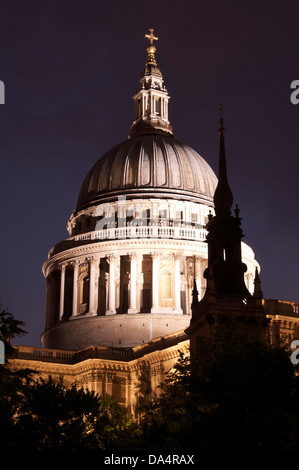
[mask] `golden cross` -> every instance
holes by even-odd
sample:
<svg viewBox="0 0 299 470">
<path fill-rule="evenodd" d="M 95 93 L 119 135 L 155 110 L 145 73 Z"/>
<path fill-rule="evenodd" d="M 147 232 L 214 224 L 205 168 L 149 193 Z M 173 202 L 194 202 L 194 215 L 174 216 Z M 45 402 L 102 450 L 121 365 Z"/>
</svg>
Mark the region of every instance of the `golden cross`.
<svg viewBox="0 0 299 470">
<path fill-rule="evenodd" d="M 154 30 L 153 29 L 149 29 L 150 34 L 146 34 L 145 37 L 146 38 L 148 38 L 150 42 L 151 45 L 153 45 L 153 41 L 156 40 L 158 40 L 158 37 L 155 37 L 153 33 Z"/>
</svg>

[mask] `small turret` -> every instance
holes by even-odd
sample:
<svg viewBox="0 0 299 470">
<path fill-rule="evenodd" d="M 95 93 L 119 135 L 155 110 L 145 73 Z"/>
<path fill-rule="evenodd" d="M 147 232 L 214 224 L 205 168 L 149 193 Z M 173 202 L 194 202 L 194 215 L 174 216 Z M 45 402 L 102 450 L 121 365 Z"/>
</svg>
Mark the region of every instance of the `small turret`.
<svg viewBox="0 0 299 470">
<path fill-rule="evenodd" d="M 198 304 L 199 303 L 198 296 L 199 293 L 198 292 L 196 281 L 196 279 L 194 278 L 192 294 L 192 302 L 191 307 L 192 309 L 196 307 Z"/>
<path fill-rule="evenodd" d="M 140 82 L 140 90 L 134 95 L 135 112 L 134 121 L 130 130 L 130 137 L 135 135 L 154 134 L 159 134 L 173 136 L 172 129 L 168 119 L 168 103 L 170 98 L 164 85 L 162 73 L 157 66 L 155 55 L 156 51 L 154 44 L 158 39 L 153 33 L 154 29 L 149 29 L 150 34 L 146 34 L 145 38 L 149 39 L 150 45 L 147 49 L 148 55 L 146 65 L 141 75 Z"/>
<path fill-rule="evenodd" d="M 253 295 L 255 298 L 262 299 L 263 297 L 263 293 L 261 287 L 261 281 L 259 275 L 257 267 L 255 271 L 254 287 L 254 291 Z"/>
</svg>

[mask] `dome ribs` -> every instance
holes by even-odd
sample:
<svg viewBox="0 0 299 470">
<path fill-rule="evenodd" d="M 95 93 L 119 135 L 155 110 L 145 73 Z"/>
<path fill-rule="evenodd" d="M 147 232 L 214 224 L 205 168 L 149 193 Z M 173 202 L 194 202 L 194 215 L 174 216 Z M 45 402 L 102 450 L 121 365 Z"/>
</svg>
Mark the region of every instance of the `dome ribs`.
<svg viewBox="0 0 299 470">
<path fill-rule="evenodd" d="M 156 135 L 140 135 L 131 138 L 115 146 L 103 155 L 89 172 L 82 185 L 75 212 L 108 199 L 111 200 L 119 195 L 131 194 L 132 189 L 136 195 L 139 188 L 144 198 L 146 192 L 153 194 L 165 192 L 166 197 L 183 192 L 185 197 L 198 197 L 212 202 L 217 183 L 217 178 L 214 172 L 208 164 L 195 150 L 171 137 Z"/>
<path fill-rule="evenodd" d="M 151 166 L 151 161 L 150 154 L 146 148 L 146 146 L 140 146 L 140 156 L 138 168 L 138 182 L 140 186 L 145 186 L 150 184 L 151 182 L 151 173 L 152 175 Z"/>
<path fill-rule="evenodd" d="M 153 140 L 153 150 L 155 158 L 155 172 L 154 176 L 155 180 L 155 186 L 158 187 L 164 186 L 166 182 L 166 173 L 165 162 L 162 150 L 158 139 Z"/>
<path fill-rule="evenodd" d="M 173 144 L 173 140 L 169 140 L 169 141 L 164 140 L 163 142 L 166 153 L 168 156 L 169 161 L 171 157 L 173 154 L 175 158 L 171 158 L 171 164 L 168 166 L 169 170 L 169 187 L 175 186 L 176 188 L 180 188 L 181 184 L 181 169 L 180 158 L 176 148 Z"/>
</svg>

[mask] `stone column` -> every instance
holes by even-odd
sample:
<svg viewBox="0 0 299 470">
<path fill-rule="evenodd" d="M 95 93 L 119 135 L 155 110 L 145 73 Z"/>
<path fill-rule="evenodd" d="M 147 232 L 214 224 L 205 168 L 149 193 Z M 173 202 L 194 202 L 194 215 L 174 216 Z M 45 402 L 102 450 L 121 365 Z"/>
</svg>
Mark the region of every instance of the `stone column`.
<svg viewBox="0 0 299 470">
<path fill-rule="evenodd" d="M 62 321 L 63 314 L 64 312 L 64 301 L 65 283 L 65 273 L 66 265 L 61 265 L 60 268 L 61 273 L 60 286 L 60 296 L 59 315 L 59 321 Z"/>
<path fill-rule="evenodd" d="M 96 283 L 96 277 L 97 273 L 96 272 L 97 262 L 98 260 L 93 257 L 90 257 L 86 259 L 89 261 L 89 311 L 88 315 L 93 316 L 97 315 L 96 314 L 97 309 L 96 302 L 96 289 L 95 291 Z"/>
<path fill-rule="evenodd" d="M 78 314 L 78 299 L 77 288 L 78 276 L 79 266 L 78 262 L 74 260 L 72 263 L 73 267 L 74 267 L 73 274 L 73 294 L 72 313 L 72 317 L 76 317 Z"/>
<path fill-rule="evenodd" d="M 154 252 L 153 254 L 152 252 L 152 304 L 151 313 L 155 313 L 158 311 L 159 307 L 159 275 L 158 268 L 159 254 Z"/>
<path fill-rule="evenodd" d="M 100 274 L 100 258 L 97 258 L 96 263 L 95 282 L 95 308 L 96 314 L 98 314 L 100 298 L 99 297 L 99 292 Z"/>
<path fill-rule="evenodd" d="M 180 255 L 178 254 L 174 254 L 174 271 L 175 277 L 174 275 L 175 283 L 174 281 L 175 308 L 175 313 L 182 313 L 181 304 L 180 280 Z"/>
<path fill-rule="evenodd" d="M 130 253 L 130 294 L 129 303 L 128 314 L 132 314 L 137 313 L 136 301 L 137 299 L 137 291 L 136 287 L 137 281 L 137 257 L 136 253 Z"/>
<path fill-rule="evenodd" d="M 109 265 L 109 278 L 108 299 L 109 297 L 108 304 L 108 310 L 106 311 L 106 315 L 111 315 L 116 314 L 115 301 L 115 255 L 110 253 L 107 257 Z"/>
</svg>

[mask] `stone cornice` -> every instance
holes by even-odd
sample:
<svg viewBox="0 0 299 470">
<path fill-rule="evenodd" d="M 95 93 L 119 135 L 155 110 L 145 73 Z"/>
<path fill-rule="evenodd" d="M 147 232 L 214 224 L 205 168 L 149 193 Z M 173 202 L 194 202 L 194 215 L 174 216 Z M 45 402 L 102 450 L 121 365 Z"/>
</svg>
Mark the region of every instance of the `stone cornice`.
<svg viewBox="0 0 299 470">
<path fill-rule="evenodd" d="M 206 243 L 201 241 L 185 240 L 155 239 L 150 239 L 137 239 L 115 240 L 102 241 L 83 245 L 59 252 L 48 259 L 44 264 L 42 270 L 45 277 L 46 277 L 55 265 L 62 262 L 72 261 L 73 258 L 82 257 L 96 253 L 100 256 L 102 254 L 105 258 L 107 251 L 113 251 L 115 254 L 122 255 L 137 249 L 143 250 L 143 254 L 151 254 L 151 252 L 157 249 L 168 249 L 190 251 L 190 253 L 202 253 L 207 251 Z"/>
<path fill-rule="evenodd" d="M 145 366 L 154 368 L 159 364 L 176 359 L 179 355 L 179 351 L 189 355 L 189 341 L 184 330 L 178 332 L 155 340 L 138 347 L 122 350 L 118 349 L 119 357 L 114 357 L 113 352 L 117 348 L 101 347 L 92 347 L 76 353 L 71 351 L 46 350 L 27 347 L 15 347 L 16 351 L 15 357 L 9 360 L 9 364 L 12 369 L 17 370 L 28 368 L 33 370 L 38 374 L 43 373 L 49 375 L 62 375 L 74 378 L 81 374 L 88 373 L 93 370 L 99 372 L 105 373 L 114 372 L 128 374 L 138 371 Z M 110 352 L 112 356 L 108 357 Z"/>
<path fill-rule="evenodd" d="M 15 355 L 13 360 L 26 360 L 52 363 L 69 364 L 73 365 L 77 363 L 81 363 L 86 360 L 95 359 L 111 363 L 126 363 L 146 357 L 156 352 L 163 353 L 167 349 L 189 340 L 188 339 L 184 329 L 165 336 L 156 338 L 144 344 L 130 348 L 119 348 L 108 346 L 92 346 L 79 351 L 71 351 L 51 349 L 38 348 L 22 346 L 14 346 L 15 350 Z"/>
</svg>

